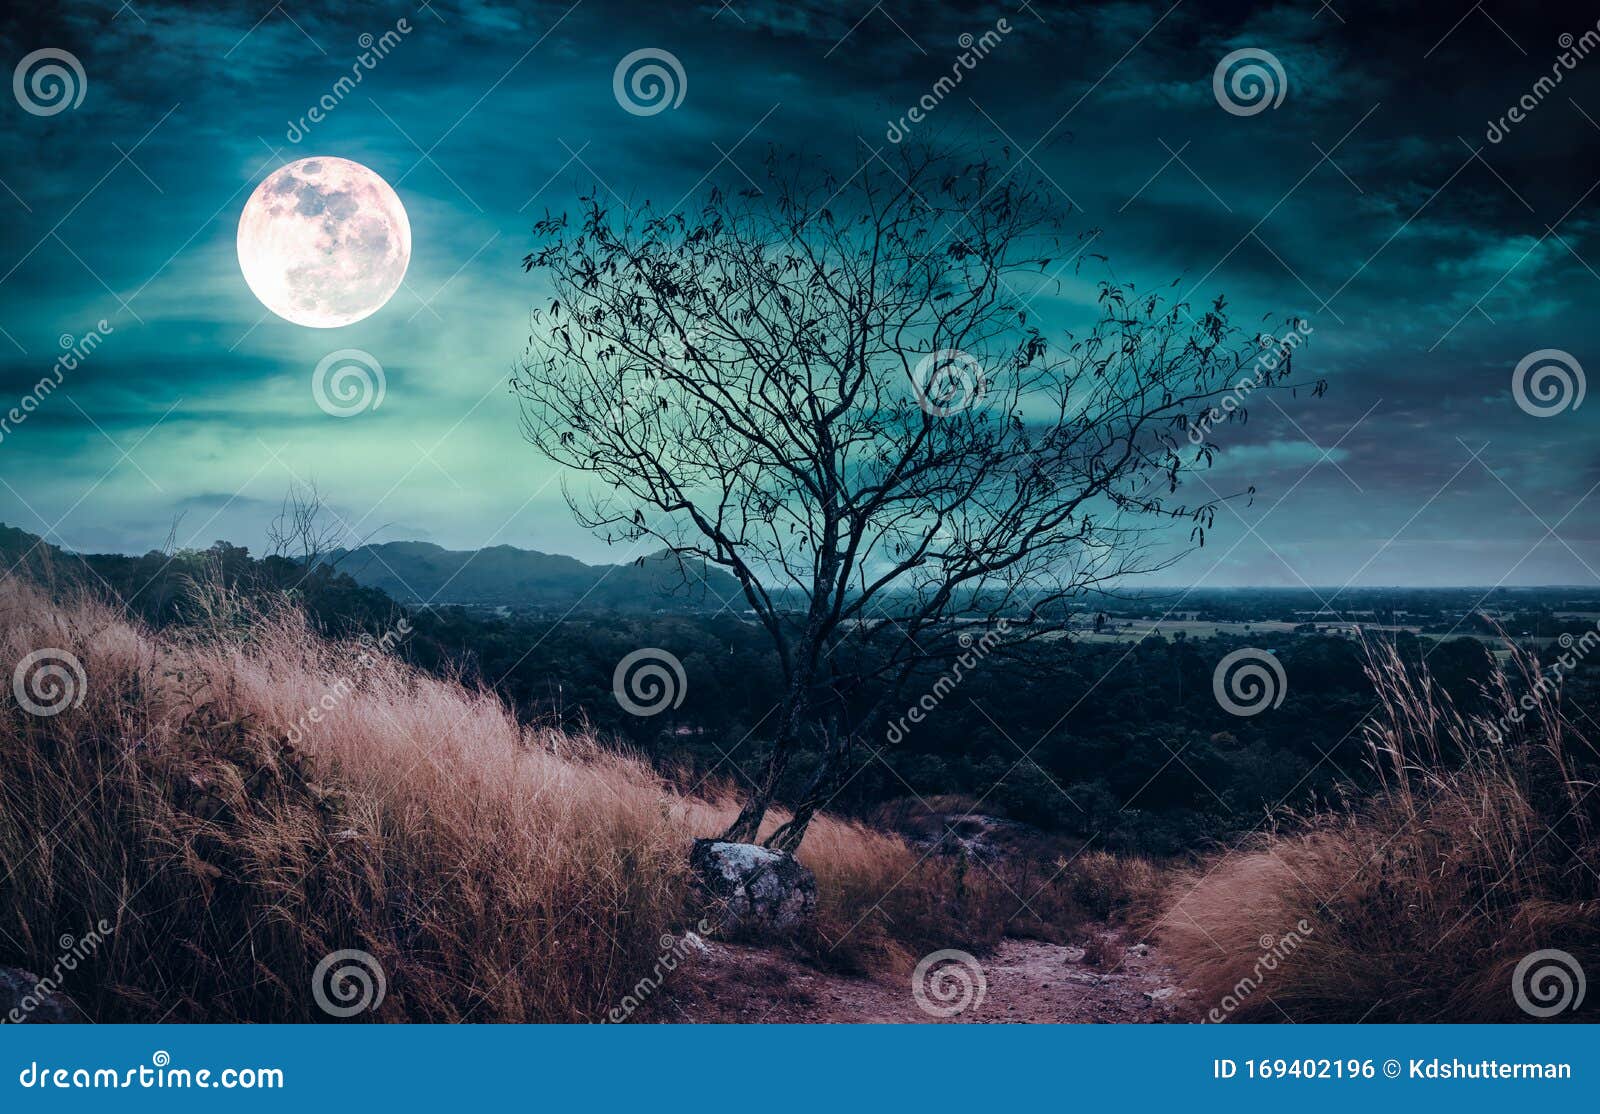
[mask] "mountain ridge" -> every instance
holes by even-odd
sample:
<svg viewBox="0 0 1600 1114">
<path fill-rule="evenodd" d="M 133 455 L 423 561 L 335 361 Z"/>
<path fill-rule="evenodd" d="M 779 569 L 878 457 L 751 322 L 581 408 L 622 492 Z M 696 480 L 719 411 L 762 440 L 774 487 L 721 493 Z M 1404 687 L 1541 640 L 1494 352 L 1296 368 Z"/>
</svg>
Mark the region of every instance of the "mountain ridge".
<svg viewBox="0 0 1600 1114">
<path fill-rule="evenodd" d="M 393 541 L 335 550 L 321 558 L 363 585 L 381 589 L 399 602 L 415 605 L 466 605 L 521 608 L 567 608 L 580 606 L 627 611 L 684 609 L 719 610 L 725 605 L 743 611 L 743 595 L 736 578 L 699 560 L 679 559 L 666 550 L 626 563 L 590 565 L 574 557 L 502 544 L 474 550 L 452 550 L 427 541 Z"/>
</svg>

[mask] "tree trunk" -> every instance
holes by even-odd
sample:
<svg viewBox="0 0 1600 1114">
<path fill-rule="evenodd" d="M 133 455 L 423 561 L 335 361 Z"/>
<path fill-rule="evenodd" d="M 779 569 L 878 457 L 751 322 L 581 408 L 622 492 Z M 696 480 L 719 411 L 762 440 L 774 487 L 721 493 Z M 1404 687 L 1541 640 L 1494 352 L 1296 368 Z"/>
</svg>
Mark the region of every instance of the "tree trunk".
<svg viewBox="0 0 1600 1114">
<path fill-rule="evenodd" d="M 815 814 L 830 800 L 834 784 L 844 769 L 850 736 L 846 735 L 830 745 L 805 789 L 789 821 L 779 826 L 763 844 L 773 850 L 796 853 Z"/>
<path fill-rule="evenodd" d="M 765 842 L 770 849 L 796 853 L 813 818 L 832 798 L 837 780 L 849 769 L 852 742 L 856 737 L 864 738 L 872 730 L 890 701 L 891 695 L 906 678 L 903 673 L 896 681 L 893 688 L 880 694 L 868 711 L 848 729 L 840 730 L 836 728 L 829 731 L 829 745 L 794 811 L 792 819 L 774 831 Z"/>
<path fill-rule="evenodd" d="M 773 745 L 773 750 L 766 763 L 758 782 L 735 820 L 720 837 L 728 842 L 756 843 L 764 817 L 772 803 L 778 785 L 792 757 L 795 744 L 800 735 L 805 685 L 797 680 L 792 685 Z"/>
<path fill-rule="evenodd" d="M 788 763 L 790 744 L 785 740 L 779 740 L 767 762 L 759 782 L 750 795 L 734 822 L 722 834 L 721 839 L 727 842 L 750 843 L 755 842 L 766 813 L 771 805 L 778 781 L 781 777 Z"/>
</svg>

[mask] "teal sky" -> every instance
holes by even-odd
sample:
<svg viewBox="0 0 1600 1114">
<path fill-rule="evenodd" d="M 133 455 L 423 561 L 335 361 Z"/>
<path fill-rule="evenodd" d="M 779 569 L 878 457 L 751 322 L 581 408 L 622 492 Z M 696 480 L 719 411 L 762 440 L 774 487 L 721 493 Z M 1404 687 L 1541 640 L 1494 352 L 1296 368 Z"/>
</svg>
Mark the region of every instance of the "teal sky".
<svg viewBox="0 0 1600 1114">
<path fill-rule="evenodd" d="M 292 480 L 316 480 L 356 538 L 432 540 L 459 549 L 500 543 L 617 561 L 570 519 L 554 469 L 522 440 L 507 383 L 542 291 L 520 268 L 533 220 L 593 188 L 621 204 L 674 203 L 713 183 L 738 186 L 770 143 L 839 155 L 886 145 L 886 129 L 951 69 L 963 35 L 1009 26 L 994 50 L 930 114 L 930 125 L 1012 144 L 1052 180 L 1116 278 L 1177 289 L 1199 305 L 1225 293 L 1241 321 L 1299 313 L 1314 327 L 1305 367 L 1331 380 L 1329 397 L 1255 404 L 1248 426 L 1227 430 L 1217 489 L 1256 484 L 1255 503 L 1221 513 L 1207 548 L 1163 576 L 1167 582 L 1258 585 L 1595 583 L 1598 401 L 1535 417 L 1513 399 L 1513 370 L 1530 352 L 1559 350 L 1580 369 L 1593 364 L 1600 290 L 1600 57 L 1579 57 L 1554 88 L 1530 94 L 1563 53 L 1560 36 L 1593 32 L 1596 13 L 1493 4 L 1454 14 L 1367 4 L 784 4 L 462 3 L 281 6 L 112 1 L 0 18 L 8 66 L 43 48 L 70 52 L 84 71 L 82 103 L 43 116 L 8 98 L 0 144 L 0 410 L 22 405 L 69 345 L 108 325 L 93 352 L 0 430 L 0 520 L 80 551 L 141 551 L 162 544 L 176 520 L 180 545 L 228 539 L 260 549 L 266 524 Z M 233 240 L 248 193 L 278 165 L 312 155 L 336 155 L 368 165 L 395 187 L 409 214 L 415 251 L 403 287 L 378 314 L 340 330 L 308 330 L 268 314 L 242 281 Z M 342 420 L 322 412 L 311 396 L 312 369 L 332 350 L 368 351 L 384 368 L 382 406 Z M 644 47 L 673 54 L 685 72 L 682 103 L 651 116 L 627 112 L 612 90 L 621 57 Z M 1212 88 L 1217 62 L 1239 48 L 1270 52 L 1284 71 L 1283 102 L 1251 116 L 1226 112 Z M 287 133 L 356 64 L 362 35 L 381 36 L 403 19 L 410 28 L 298 143 Z M 1040 287 L 1035 310 L 1058 326 L 1082 317 L 1095 275 Z M 1489 125 L 1530 95 L 1535 105 L 1495 143 Z"/>
</svg>

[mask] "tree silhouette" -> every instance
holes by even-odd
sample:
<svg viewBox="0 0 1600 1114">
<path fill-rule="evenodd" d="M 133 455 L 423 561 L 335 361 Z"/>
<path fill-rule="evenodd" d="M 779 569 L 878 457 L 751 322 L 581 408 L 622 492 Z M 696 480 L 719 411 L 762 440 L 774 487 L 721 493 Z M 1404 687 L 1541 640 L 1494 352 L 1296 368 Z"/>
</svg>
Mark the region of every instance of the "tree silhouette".
<svg viewBox="0 0 1600 1114">
<path fill-rule="evenodd" d="M 1049 186 L 1015 162 L 906 147 L 865 158 L 846 179 L 798 155 L 769 154 L 763 184 L 730 195 L 716 189 L 695 213 L 611 206 L 597 196 L 580 197 L 580 214 L 541 219 L 525 267 L 546 279 L 552 300 L 534 312 L 531 343 L 514 380 L 527 437 L 552 460 L 583 475 L 564 487 L 577 519 L 611 543 L 653 539 L 684 560 L 727 568 L 777 649 L 786 693 L 769 724 L 773 749 L 727 839 L 753 841 L 791 763 L 809 742 L 820 756 L 770 846 L 790 851 L 923 662 L 972 660 L 972 634 L 1013 643 L 1066 630 L 1079 597 L 1165 565 L 1204 540 L 1220 498 L 1175 502 L 1182 475 L 1211 464 L 1213 407 L 1247 370 L 1251 390 L 1287 386 L 1293 346 L 1245 335 L 1230 325 L 1221 299 L 1201 313 L 1116 283 L 1075 281 L 1092 234 L 1070 235 Z M 1087 322 L 1052 343 L 1030 304 L 1066 289 L 1090 291 L 1074 308 Z M 838 653 L 850 641 L 871 652 Z"/>
</svg>

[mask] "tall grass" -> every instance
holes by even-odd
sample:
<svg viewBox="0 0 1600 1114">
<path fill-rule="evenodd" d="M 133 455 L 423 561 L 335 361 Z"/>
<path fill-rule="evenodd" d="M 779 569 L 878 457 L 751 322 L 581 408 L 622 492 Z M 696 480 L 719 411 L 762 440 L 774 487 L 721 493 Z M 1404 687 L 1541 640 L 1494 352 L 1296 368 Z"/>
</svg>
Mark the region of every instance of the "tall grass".
<svg viewBox="0 0 1600 1114">
<path fill-rule="evenodd" d="M 88 1018 L 104 1021 L 322 1021 L 311 988 L 314 967 L 333 950 L 362 949 L 382 965 L 389 994 L 374 1020 L 571 1021 L 601 1018 L 659 958 L 662 935 L 695 919 L 685 866 L 690 840 L 723 829 L 735 808 L 726 792 L 686 793 L 639 760 L 592 738 L 521 725 L 495 695 L 415 670 L 371 643 L 323 639 L 292 606 L 259 606 L 216 586 L 197 589 L 195 625 L 157 635 L 92 598 L 54 603 L 35 585 L 0 579 L 0 650 L 7 668 L 43 646 L 74 654 L 88 677 L 81 704 L 51 716 L 34 716 L 7 699 L 0 727 L 0 963 L 50 971 L 67 933 L 80 938 L 103 919 L 109 936 L 68 978 L 67 995 Z M 868 971 L 901 966 L 926 947 L 992 941 L 1003 921 L 991 888 L 967 883 L 953 867 L 918 857 L 901 840 L 831 817 L 819 818 L 800 853 L 819 876 L 819 924 L 802 945 L 842 966 Z"/>
<path fill-rule="evenodd" d="M 1421 666 L 1408 666 L 1392 646 L 1369 647 L 1368 674 L 1378 695 L 1379 708 L 1366 730 L 1380 786 L 1376 794 L 1312 818 L 1289 817 L 1249 845 L 1214 859 L 1176 880 L 1159 931 L 1169 956 L 1178 963 L 1204 1012 L 1238 1021 L 1526 1021 L 1513 990 L 1513 976 L 1523 958 L 1544 948 L 1565 951 L 1591 976 L 1600 973 L 1600 799 L 1593 794 L 1597 752 L 1592 742 L 1572 723 L 1557 686 L 1541 680 L 1540 663 L 1523 651 L 1514 652 L 1509 673 L 1497 665 L 1485 692 L 1484 714 L 1466 716 Z M 1521 980 L 1524 999 L 1541 1004 L 1533 964 Z M 1547 981 L 1545 1005 L 1560 997 L 1557 984 Z M 1591 1008 L 1560 1015 L 1570 1020 L 1594 1015 Z"/>
</svg>

